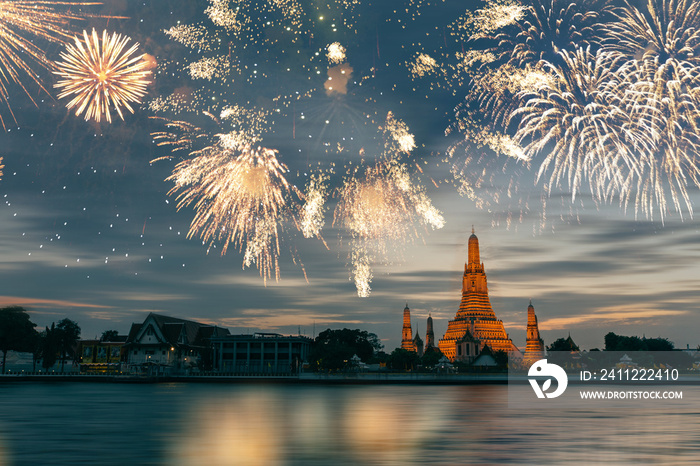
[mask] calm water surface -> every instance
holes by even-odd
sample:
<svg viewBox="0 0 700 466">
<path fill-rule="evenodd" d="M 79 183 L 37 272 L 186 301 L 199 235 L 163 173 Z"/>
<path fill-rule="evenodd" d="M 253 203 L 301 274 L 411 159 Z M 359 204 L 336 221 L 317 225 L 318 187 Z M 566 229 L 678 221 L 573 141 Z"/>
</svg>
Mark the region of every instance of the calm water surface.
<svg viewBox="0 0 700 466">
<path fill-rule="evenodd" d="M 652 404 L 628 403 L 623 406 L 584 402 L 564 409 L 543 409 L 541 404 L 510 405 L 507 386 L 365 386 L 164 384 L 142 385 L 73 383 L 0 384 L 0 465 L 86 464 L 103 465 L 149 464 L 154 465 L 340 465 L 369 464 L 386 465 L 525 464 L 697 464 L 700 459 L 700 405 L 689 400 Z M 698 386 L 685 388 L 696 392 Z M 526 385 L 515 389 L 530 390 Z"/>
</svg>

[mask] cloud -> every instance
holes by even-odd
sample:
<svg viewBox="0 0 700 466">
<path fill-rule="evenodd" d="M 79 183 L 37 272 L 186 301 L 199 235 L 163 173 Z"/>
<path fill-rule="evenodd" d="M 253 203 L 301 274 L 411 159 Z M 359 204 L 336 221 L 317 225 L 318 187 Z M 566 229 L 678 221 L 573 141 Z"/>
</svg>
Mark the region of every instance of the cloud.
<svg viewBox="0 0 700 466">
<path fill-rule="evenodd" d="M 112 306 L 61 300 L 46 299 L 27 297 L 5 296 L 0 296 L 0 307 L 13 306 L 23 306 L 37 308 L 86 308 L 111 309 Z"/>
<path fill-rule="evenodd" d="M 358 319 L 338 314 L 315 314 L 299 312 L 298 310 L 291 309 L 277 315 L 273 315 L 266 309 L 248 309 L 243 312 L 244 316 L 236 317 L 222 318 L 217 320 L 218 324 L 228 327 L 261 329 L 265 331 L 272 330 L 279 330 L 285 328 L 293 328 L 299 326 L 304 326 L 308 330 L 311 326 L 316 325 L 319 332 L 325 328 L 325 326 L 336 324 L 349 324 L 365 326 L 372 323 L 364 319 Z"/>
<path fill-rule="evenodd" d="M 641 309 L 633 305 L 622 305 L 599 309 L 593 312 L 567 317 L 558 317 L 540 320 L 539 327 L 542 330 L 554 330 L 569 329 L 588 324 L 593 324 L 597 326 L 607 325 L 615 323 L 623 323 L 627 324 L 636 323 L 641 323 L 658 320 L 665 317 L 687 315 L 689 311 L 679 310 Z"/>
</svg>

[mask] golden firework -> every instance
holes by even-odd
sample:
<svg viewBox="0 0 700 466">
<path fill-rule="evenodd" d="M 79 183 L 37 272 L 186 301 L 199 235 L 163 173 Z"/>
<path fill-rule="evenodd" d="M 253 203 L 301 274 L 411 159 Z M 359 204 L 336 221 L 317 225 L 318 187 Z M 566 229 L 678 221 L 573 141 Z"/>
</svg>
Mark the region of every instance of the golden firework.
<svg viewBox="0 0 700 466">
<path fill-rule="evenodd" d="M 79 6 L 98 5 L 94 3 L 87 3 L 35 1 L 0 1 L 0 100 L 7 104 L 12 115 L 12 111 L 8 103 L 9 92 L 7 85 L 13 83 L 18 84 L 36 105 L 22 79 L 22 75 L 26 76 L 48 94 L 36 72 L 25 59 L 25 56 L 35 63 L 44 68 L 49 69 L 52 65 L 43 52 L 33 41 L 22 36 L 23 32 L 53 42 L 64 42 L 71 37 L 69 26 L 72 21 L 84 19 L 81 15 L 73 13 L 56 11 L 54 6 Z M 0 123 L 5 127 L 5 121 L 0 114 Z"/>
<path fill-rule="evenodd" d="M 278 160 L 277 151 L 267 148 L 246 146 L 233 150 L 212 146 L 194 153 L 195 157 L 179 163 L 168 180 L 176 183 L 168 194 L 177 195 L 179 209 L 193 204 L 196 212 L 188 233 L 188 238 L 198 236 L 211 247 L 218 242 L 222 245 L 222 254 L 226 253 L 230 243 L 244 254 L 243 267 L 257 266 L 266 284 L 274 269 L 274 278 L 279 279 L 280 234 L 284 221 L 291 218 L 295 223 L 299 205 L 288 198 L 295 196 L 301 198 L 301 193 L 286 180 L 287 167 Z"/>
<path fill-rule="evenodd" d="M 643 149 L 650 146 L 652 142 L 645 132 L 635 130 L 645 125 L 643 116 L 625 101 L 626 94 L 612 72 L 618 67 L 619 60 L 607 53 L 599 53 L 594 56 L 587 50 L 578 49 L 575 53 L 562 52 L 561 57 L 565 66 L 553 69 L 556 76 L 552 86 L 546 86 L 540 91 L 532 94 L 524 107 L 512 113 L 513 118 L 520 120 L 515 140 L 528 143 L 522 148 L 529 159 L 533 159 L 539 154 L 545 154 L 539 167 L 538 178 L 550 170 L 549 189 L 559 186 L 562 180 L 567 180 L 574 199 L 587 179 L 593 194 L 602 199 L 626 191 L 627 170 L 637 171 L 639 161 L 635 154 L 637 149 Z"/>
<path fill-rule="evenodd" d="M 325 223 L 324 216 L 327 209 L 326 204 L 329 189 L 328 184 L 329 177 L 321 172 L 310 176 L 306 191 L 306 200 L 301 215 L 301 228 L 304 238 L 310 238 L 315 236 L 320 238 L 320 233 Z"/>
<path fill-rule="evenodd" d="M 74 45 L 68 45 L 66 51 L 59 54 L 64 61 L 55 64 L 59 71 L 53 72 L 62 78 L 53 87 L 62 90 L 58 97 L 61 98 L 73 96 L 67 105 L 68 110 L 76 107 L 76 117 L 85 112 L 85 120 L 93 119 L 99 122 L 103 114 L 111 123 L 110 108 L 114 108 L 123 121 L 122 106 L 134 113 L 130 103 L 140 103 L 147 90 L 147 86 L 150 82 L 151 64 L 144 59 L 144 55 L 136 55 L 138 43 L 125 50 L 130 38 L 114 33 L 110 36 L 104 29 L 101 39 L 93 28 L 91 36 L 83 30 L 83 41 L 76 37 Z"/>
<path fill-rule="evenodd" d="M 338 42 L 334 42 L 329 44 L 327 48 L 327 53 L 326 55 L 329 62 L 334 65 L 343 63 L 346 59 L 346 49 Z"/>
<path fill-rule="evenodd" d="M 584 0 L 577 2 L 554 0 L 533 0 L 530 5 L 524 8 L 521 15 L 517 13 L 517 5 L 500 11 L 496 8 L 494 19 L 489 20 L 487 16 L 482 19 L 487 24 L 491 23 L 493 28 L 502 27 L 514 22 L 517 31 L 514 35 L 510 30 L 493 29 L 493 33 L 487 33 L 480 37 L 496 38 L 498 45 L 491 50 L 514 65 L 536 64 L 541 61 L 558 62 L 559 52 L 563 50 L 571 51 L 576 48 L 597 47 L 600 42 L 600 30 L 611 10 L 610 0 Z"/>
<path fill-rule="evenodd" d="M 385 153 L 403 153 L 408 154 L 416 147 L 414 135 L 410 133 L 407 125 L 402 121 L 394 118 L 393 112 L 389 111 L 387 115 L 383 129 L 385 137 Z"/>
<path fill-rule="evenodd" d="M 649 149 L 640 154 L 639 171 L 629 171 L 627 199 L 634 198 L 636 210 L 641 210 L 648 216 L 653 217 L 654 206 L 658 207 L 662 222 L 670 204 L 682 217 L 683 203 L 691 217 L 693 213 L 688 187 L 700 187 L 700 122 L 697 117 L 700 106 L 700 6 L 697 2 L 685 0 L 648 0 L 645 12 L 629 5 L 615 13 L 618 21 L 609 24 L 605 30 L 608 37 L 604 48 L 627 62 L 618 70 L 617 77 L 625 85 L 631 108 L 640 109 L 642 115 L 635 130 L 651 135 L 653 142 Z"/>
<path fill-rule="evenodd" d="M 428 55 L 429 54 L 421 53 L 420 52 L 413 62 L 409 64 L 409 68 L 411 73 L 414 77 L 422 77 L 426 75 L 434 72 L 439 67 L 435 59 Z"/>
<path fill-rule="evenodd" d="M 422 237 L 416 225 L 438 229 L 444 227 L 444 220 L 440 211 L 433 206 L 424 189 L 417 179 L 411 177 L 406 165 L 394 159 L 381 161 L 366 168 L 363 177 L 356 168 L 349 174 L 339 192 L 339 200 L 334 212 L 334 223 L 348 230 L 350 237 L 350 257 L 353 268 L 351 275 L 360 297 L 365 297 L 369 295 L 372 276 L 371 266 L 372 262 L 387 262 L 391 252 L 400 252 L 406 242 Z"/>
</svg>

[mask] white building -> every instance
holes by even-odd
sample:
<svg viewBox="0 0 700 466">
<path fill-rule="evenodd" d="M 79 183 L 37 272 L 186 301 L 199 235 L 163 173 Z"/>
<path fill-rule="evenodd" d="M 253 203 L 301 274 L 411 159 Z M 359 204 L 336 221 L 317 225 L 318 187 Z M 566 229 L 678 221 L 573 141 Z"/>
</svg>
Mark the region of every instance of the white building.
<svg viewBox="0 0 700 466">
<path fill-rule="evenodd" d="M 133 323 L 124 347 L 127 354 L 127 366 L 129 371 L 149 374 L 184 373 L 204 367 L 206 370 L 211 364 L 211 338 L 230 334 L 227 329 L 192 321 L 156 314 L 151 312 L 141 324 Z"/>
</svg>

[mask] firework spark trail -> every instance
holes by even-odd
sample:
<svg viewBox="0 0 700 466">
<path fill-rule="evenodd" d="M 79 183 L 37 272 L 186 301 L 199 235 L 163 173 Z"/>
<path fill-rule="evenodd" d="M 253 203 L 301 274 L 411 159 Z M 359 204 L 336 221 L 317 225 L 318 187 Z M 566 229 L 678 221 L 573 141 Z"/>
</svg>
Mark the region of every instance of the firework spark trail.
<svg viewBox="0 0 700 466">
<path fill-rule="evenodd" d="M 182 150 L 191 150 L 196 139 L 205 136 L 202 129 L 186 121 L 177 121 L 159 117 L 150 117 L 152 119 L 161 120 L 169 131 L 152 132 L 151 136 L 158 146 L 171 146 L 171 151 L 174 152 Z M 168 155 L 151 160 L 152 163 L 162 160 L 168 160 L 172 159 L 172 155 Z"/>
<path fill-rule="evenodd" d="M 527 101 L 527 96 L 547 88 L 555 87 L 556 74 L 547 67 L 534 68 L 528 65 L 523 68 L 518 68 L 508 64 L 503 65 L 493 70 L 487 69 L 480 73 L 473 76 L 470 82 L 470 95 L 464 100 L 468 109 L 473 104 L 477 104 L 489 117 L 493 123 L 507 128 L 510 115 L 519 109 Z M 458 108 L 458 115 L 462 105 L 461 104 Z"/>
<path fill-rule="evenodd" d="M 176 41 L 181 43 L 186 46 L 191 48 L 209 52 L 212 51 L 215 38 L 204 25 L 177 25 L 163 31 L 166 35 Z"/>
<path fill-rule="evenodd" d="M 503 28 L 517 23 L 523 19 L 527 8 L 518 2 L 512 0 L 490 1 L 486 8 L 479 9 L 473 17 L 472 22 L 477 31 L 471 37 L 475 39 L 485 37 Z"/>
<path fill-rule="evenodd" d="M 33 41 L 22 36 L 24 32 L 51 42 L 63 43 L 72 36 L 70 29 L 71 21 L 83 20 L 87 15 L 56 11 L 56 6 L 85 6 L 98 5 L 98 3 L 31 1 L 16 0 L 14 1 L 0 1 L 0 98 L 8 107 L 14 121 L 17 122 L 8 103 L 9 91 L 7 86 L 11 83 L 19 85 L 36 106 L 36 103 L 22 80 L 22 75 L 26 74 L 31 81 L 48 94 L 36 72 L 25 59 L 23 55 L 27 57 L 33 62 L 46 69 L 51 69 L 52 65 L 43 52 Z M 0 114 L 0 122 L 5 129 L 5 122 Z"/>
<path fill-rule="evenodd" d="M 403 153 L 408 154 L 416 147 L 414 135 L 408 132 L 408 127 L 403 121 L 395 119 L 392 112 L 388 112 L 384 128 L 383 128 L 385 135 L 390 136 L 385 138 L 385 153 Z"/>
<path fill-rule="evenodd" d="M 241 37 L 247 28 L 251 27 L 254 23 L 252 15 L 253 7 L 250 0 L 209 0 L 210 5 L 206 8 L 204 12 L 216 26 L 223 27 L 230 33 L 237 37 Z M 297 0 L 266 0 L 265 7 L 257 11 L 262 14 L 273 12 L 279 12 L 283 17 L 283 21 L 290 24 L 290 28 L 294 28 L 295 35 L 301 28 L 303 17 L 303 9 Z M 273 21 L 268 21 L 266 25 L 272 25 Z"/>
<path fill-rule="evenodd" d="M 91 35 L 83 30 L 83 41 L 76 37 L 75 46 L 68 45 L 66 51 L 59 54 L 64 61 L 56 63 L 57 69 L 54 73 L 62 78 L 53 86 L 58 89 L 62 89 L 58 98 L 73 97 L 67 104 L 68 109 L 76 108 L 76 117 L 85 112 L 85 120 L 94 119 L 99 122 L 103 114 L 111 123 L 110 106 L 114 108 L 123 121 L 121 105 L 133 113 L 130 102 L 139 103 L 141 98 L 146 94 L 150 76 L 149 63 L 143 59 L 145 55 L 133 56 L 138 48 L 138 42 L 125 51 L 129 38 L 116 33 L 111 36 L 104 29 L 101 40 L 94 28 Z"/>
<path fill-rule="evenodd" d="M 221 57 L 206 57 L 191 63 L 188 66 L 189 73 L 192 79 L 205 79 L 209 81 L 213 79 L 221 79 L 228 75 L 231 65 L 226 55 Z"/>
<path fill-rule="evenodd" d="M 306 238 L 319 237 L 325 222 L 324 217 L 327 207 L 325 206 L 329 193 L 329 185 L 328 187 L 329 176 L 319 173 L 310 176 L 305 195 L 306 201 L 303 208 L 300 222 L 303 235 Z"/>
<path fill-rule="evenodd" d="M 424 53 L 419 53 L 413 62 L 409 64 L 409 69 L 413 77 L 422 77 L 429 74 L 433 73 L 440 68 L 435 59 L 429 55 Z"/>
<path fill-rule="evenodd" d="M 231 233 L 236 226 L 223 214 L 217 215 L 209 211 L 231 211 L 232 195 L 219 188 L 214 196 L 216 181 L 205 182 L 205 169 L 193 161 L 202 157 L 219 158 L 222 165 L 229 165 L 238 154 L 263 143 L 246 128 L 233 128 L 233 122 L 224 118 L 227 106 L 250 105 L 251 96 L 271 110 L 273 122 L 291 121 L 294 138 L 309 127 L 308 138 L 326 153 L 344 154 L 371 151 L 381 159 L 381 172 L 389 178 L 389 185 L 374 179 L 358 194 L 349 194 L 350 186 L 334 192 L 329 176 L 336 176 L 336 161 L 325 156 L 318 174 L 309 169 L 309 154 L 303 169 L 296 171 L 299 177 L 304 176 L 305 194 L 286 192 L 285 223 L 291 219 L 304 236 L 322 238 L 328 197 L 332 194 L 344 198 L 343 189 L 351 196 L 378 200 L 383 194 L 371 194 L 377 190 L 394 191 L 398 200 L 390 208 L 404 211 L 405 221 L 398 228 L 408 232 L 398 237 L 398 243 L 423 237 L 416 230 L 443 227 L 443 216 L 432 204 L 419 179 L 411 174 L 403 161 L 417 145 L 407 126 L 391 116 L 385 120 L 386 110 L 364 109 L 377 103 L 382 93 L 367 85 L 368 75 L 351 79 L 353 70 L 348 61 L 347 49 L 334 38 L 349 37 L 342 29 L 342 23 L 359 23 L 360 15 L 350 16 L 340 7 L 359 8 L 363 3 L 358 0 L 333 0 L 328 3 L 329 14 L 313 3 L 294 0 L 208 0 L 205 12 L 207 28 L 203 29 L 196 25 L 172 28 L 166 32 L 172 39 L 185 45 L 191 59 L 171 61 L 164 76 L 189 79 L 187 86 L 173 86 L 184 98 L 158 98 L 148 106 L 158 111 L 179 111 L 187 107 L 195 113 L 212 112 L 223 123 L 231 123 L 232 129 L 198 138 L 199 128 L 187 122 L 171 122 L 169 128 L 153 135 L 158 144 L 189 152 L 188 160 L 178 164 L 177 183 L 178 206 L 192 205 L 198 213 L 189 234 L 199 236 L 212 247 L 212 242 L 233 245 L 245 255 L 244 267 L 256 262 L 263 276 L 270 277 L 272 269 L 278 270 L 279 242 L 284 236 L 280 228 L 282 220 L 261 221 L 254 231 Z M 354 218 L 353 229 L 346 227 L 358 263 L 351 273 L 369 286 L 372 274 L 371 264 L 387 260 L 385 252 L 394 240 L 382 233 L 373 238 L 371 232 L 378 218 Z M 216 61 L 225 56 L 233 73 L 228 78 L 217 73 Z M 425 2 L 409 0 L 407 10 L 415 11 Z M 196 200 L 184 197 L 184 189 L 200 192 Z M 394 231 L 395 226 L 381 225 L 383 233 Z M 344 223 L 342 206 L 338 211 L 338 224 Z M 223 171 L 207 162 L 207 170 Z M 210 149 L 197 151 L 203 142 Z M 253 210 L 252 202 L 240 211 Z M 383 135 L 375 133 L 380 124 Z M 315 112 L 321 106 L 325 112 Z M 278 138 L 283 132 L 275 131 Z"/>
<path fill-rule="evenodd" d="M 381 128 L 384 144 L 381 158 L 372 165 L 363 165 L 349 170 L 342 185 L 338 191 L 338 202 L 334 211 L 334 223 L 350 232 L 350 258 L 352 265 L 351 277 L 356 285 L 358 296 L 368 297 L 371 289 L 370 284 L 372 276 L 371 263 L 387 263 L 391 252 L 400 254 L 406 242 L 423 238 L 417 226 L 439 229 L 445 225 L 442 214 L 432 203 L 419 179 L 410 175 L 407 164 L 400 160 L 400 156 L 408 154 L 415 148 L 414 138 L 403 121 L 396 119 L 392 112 L 388 112 L 384 124 Z"/>
</svg>

